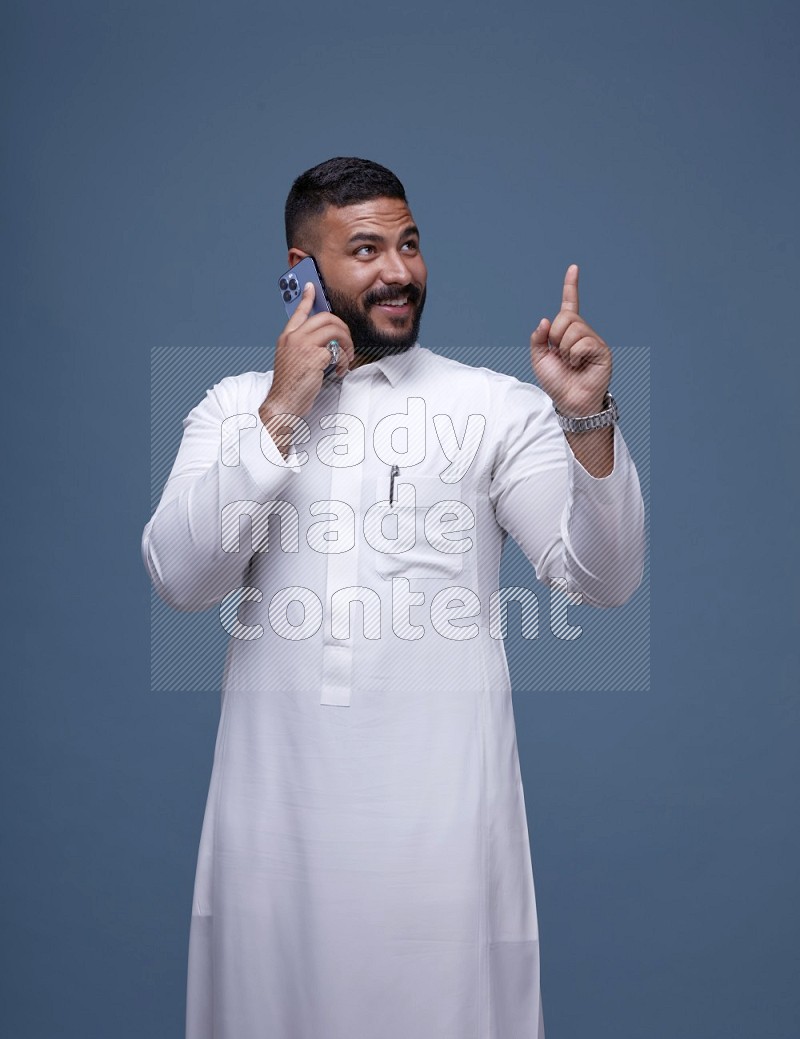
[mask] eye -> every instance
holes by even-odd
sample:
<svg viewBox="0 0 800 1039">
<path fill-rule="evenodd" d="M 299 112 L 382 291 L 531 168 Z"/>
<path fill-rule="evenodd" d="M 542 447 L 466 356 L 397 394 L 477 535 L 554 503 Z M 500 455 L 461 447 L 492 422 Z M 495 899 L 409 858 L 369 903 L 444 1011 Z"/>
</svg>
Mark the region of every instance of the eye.
<svg viewBox="0 0 800 1039">
<path fill-rule="evenodd" d="M 374 246 L 370 245 L 362 245 L 355 251 L 354 255 L 366 255 L 374 252 Z"/>
<path fill-rule="evenodd" d="M 414 240 L 410 240 L 401 247 L 405 250 L 414 252 L 418 250 L 418 242 Z"/>
</svg>

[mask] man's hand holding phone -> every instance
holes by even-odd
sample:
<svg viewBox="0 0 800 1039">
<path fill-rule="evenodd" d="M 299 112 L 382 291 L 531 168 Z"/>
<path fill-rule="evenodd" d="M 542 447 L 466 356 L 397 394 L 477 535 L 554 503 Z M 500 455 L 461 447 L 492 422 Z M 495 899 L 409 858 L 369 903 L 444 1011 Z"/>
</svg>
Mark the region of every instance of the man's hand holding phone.
<svg viewBox="0 0 800 1039">
<path fill-rule="evenodd" d="M 300 302 L 288 321 L 277 341 L 272 385 L 259 411 L 260 417 L 284 457 L 288 454 L 290 434 L 294 427 L 292 416 L 303 417 L 310 411 L 321 387 L 324 373 L 331 363 L 331 354 L 327 345 L 334 338 L 340 346 L 336 374 L 341 377 L 348 371 L 354 357 L 354 348 L 348 327 L 341 319 L 328 312 L 310 315 L 315 301 L 315 286 L 310 282 L 305 285 Z"/>
</svg>

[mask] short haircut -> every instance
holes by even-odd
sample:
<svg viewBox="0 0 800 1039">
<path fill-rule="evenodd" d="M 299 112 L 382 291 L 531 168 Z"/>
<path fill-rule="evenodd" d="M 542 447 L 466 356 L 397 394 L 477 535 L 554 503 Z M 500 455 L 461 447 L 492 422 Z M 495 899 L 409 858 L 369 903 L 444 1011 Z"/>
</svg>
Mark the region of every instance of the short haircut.
<svg viewBox="0 0 800 1039">
<path fill-rule="evenodd" d="M 314 239 L 311 227 L 314 217 L 321 216 L 327 206 L 341 207 L 384 197 L 407 201 L 403 184 L 389 169 L 369 160 L 353 157 L 337 157 L 328 160 L 302 173 L 294 182 L 287 198 L 285 209 L 285 220 L 287 248 L 297 247 L 307 252 Z"/>
</svg>

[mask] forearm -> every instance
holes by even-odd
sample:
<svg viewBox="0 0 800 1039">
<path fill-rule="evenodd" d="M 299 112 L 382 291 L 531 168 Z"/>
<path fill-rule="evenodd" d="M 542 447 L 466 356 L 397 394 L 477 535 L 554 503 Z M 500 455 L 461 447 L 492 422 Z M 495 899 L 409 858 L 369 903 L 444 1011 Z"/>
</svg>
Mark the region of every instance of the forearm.
<svg viewBox="0 0 800 1039">
<path fill-rule="evenodd" d="M 224 551 L 222 537 L 222 516 L 225 505 L 242 499 L 221 493 L 219 468 L 216 463 L 204 476 L 190 483 L 161 505 L 145 529 L 142 541 L 143 556 L 156 592 L 174 609 L 192 611 L 206 609 L 216 604 L 230 591 L 240 586 L 251 554 L 240 546 L 238 552 Z"/>
<path fill-rule="evenodd" d="M 213 393 L 189 416 L 177 458 L 160 503 L 142 536 L 142 554 L 157 593 L 170 605 L 181 610 L 201 610 L 213 606 L 231 591 L 241 586 L 252 554 L 260 550 L 268 535 L 268 514 L 270 503 L 279 503 L 289 481 L 295 478 L 299 467 L 293 455 L 288 464 L 254 414 L 241 409 L 242 402 L 225 400 L 222 393 Z M 241 517 L 247 515 L 251 518 L 241 524 Z"/>
<path fill-rule="evenodd" d="M 616 606 L 624 604 L 636 590 L 641 580 L 644 556 L 644 510 L 637 473 L 620 432 L 615 429 L 594 431 L 590 434 L 570 434 L 568 457 L 568 500 L 564 515 L 562 533 L 564 544 L 567 586 L 580 592 L 586 603 L 602 606 Z M 596 433 L 610 435 L 613 464 L 606 474 L 598 476 L 583 462 L 584 457 L 596 472 L 603 470 L 597 459 L 608 449 L 599 444 L 596 448 L 580 445 L 580 455 L 572 449 L 572 437 L 594 437 Z"/>
</svg>

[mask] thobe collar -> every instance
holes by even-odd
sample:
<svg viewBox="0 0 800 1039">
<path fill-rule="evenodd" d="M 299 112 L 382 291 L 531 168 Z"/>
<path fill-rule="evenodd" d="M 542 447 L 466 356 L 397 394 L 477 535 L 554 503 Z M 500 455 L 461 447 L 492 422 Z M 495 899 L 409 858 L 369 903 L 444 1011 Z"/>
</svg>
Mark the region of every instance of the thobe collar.
<svg viewBox="0 0 800 1039">
<path fill-rule="evenodd" d="M 402 353 L 388 356 L 368 363 L 354 370 L 351 374 L 362 372 L 366 375 L 368 373 L 380 372 L 389 382 L 394 387 L 411 367 L 415 363 L 419 360 L 421 346 L 417 341 L 412 347 Z"/>
</svg>

